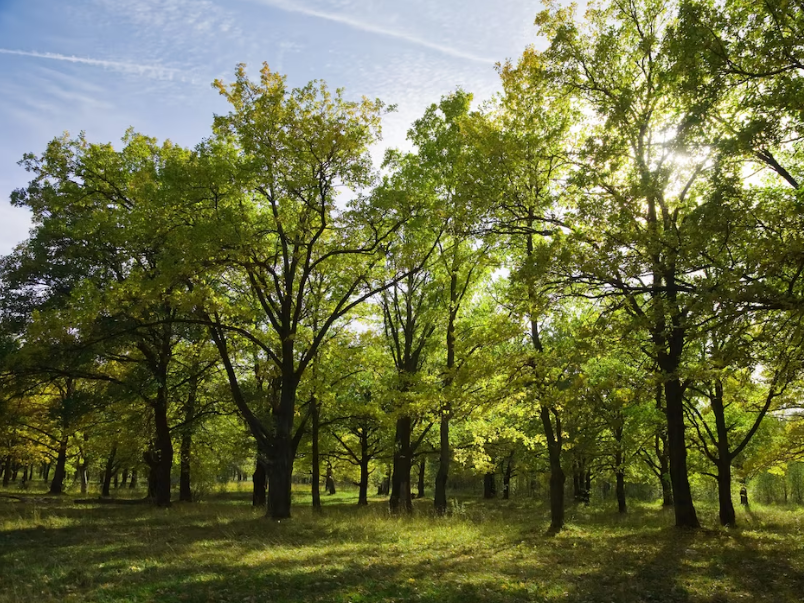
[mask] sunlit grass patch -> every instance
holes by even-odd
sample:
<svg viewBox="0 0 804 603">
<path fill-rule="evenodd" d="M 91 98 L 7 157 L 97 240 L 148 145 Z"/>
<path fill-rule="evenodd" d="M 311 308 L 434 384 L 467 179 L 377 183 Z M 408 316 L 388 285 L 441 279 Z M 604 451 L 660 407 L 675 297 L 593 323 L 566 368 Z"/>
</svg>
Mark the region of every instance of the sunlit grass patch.
<svg viewBox="0 0 804 603">
<path fill-rule="evenodd" d="M 306 505 L 297 502 L 292 520 L 275 523 L 251 508 L 247 492 L 229 492 L 197 504 L 178 504 L 166 510 L 146 506 L 74 505 L 69 498 L 47 507 L 15 502 L 0 504 L 0 603 L 74 601 L 101 602 L 258 601 L 276 603 L 295 601 L 427 601 L 442 603 L 473 601 L 703 602 L 707 603 L 754 600 L 800 601 L 804 586 L 804 547 L 800 535 L 802 512 L 796 508 L 756 507 L 739 511 L 740 529 L 721 529 L 711 520 L 717 509 L 700 504 L 701 515 L 711 528 L 695 532 L 675 530 L 672 511 L 650 504 L 633 504 L 624 518 L 608 507 L 568 506 L 566 529 L 554 537 L 545 535 L 548 513 L 544 506 L 528 500 L 500 501 L 464 500 L 452 506 L 461 511 L 449 517 L 434 517 L 428 500 L 417 501 L 413 517 L 390 517 L 385 500 L 374 498 L 368 508 L 357 508 L 353 492 L 346 491 L 337 498 L 325 498 L 323 512 L 315 513 Z"/>
</svg>

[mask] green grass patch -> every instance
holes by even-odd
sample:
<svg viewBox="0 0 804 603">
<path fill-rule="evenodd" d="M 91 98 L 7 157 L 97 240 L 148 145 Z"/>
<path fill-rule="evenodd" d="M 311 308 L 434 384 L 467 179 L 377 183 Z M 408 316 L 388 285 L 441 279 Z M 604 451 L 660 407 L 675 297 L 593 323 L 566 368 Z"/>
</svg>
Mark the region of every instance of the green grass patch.
<svg viewBox="0 0 804 603">
<path fill-rule="evenodd" d="M 801 532 L 803 511 L 792 507 L 752 507 L 751 512 L 739 511 L 740 528 L 679 531 L 672 527 L 672 512 L 653 505 L 632 504 L 630 514 L 620 518 L 611 508 L 569 507 L 567 529 L 556 537 L 546 536 L 547 508 L 532 501 L 460 501 L 449 518 L 433 518 L 430 500 L 417 501 L 414 517 L 392 518 L 383 499 L 372 499 L 368 508 L 357 508 L 353 491 L 324 498 L 324 510 L 315 515 L 305 503 L 306 494 L 299 491 L 293 519 L 274 523 L 249 506 L 249 492 L 244 488 L 212 495 L 205 503 L 177 504 L 166 511 L 145 506 L 74 505 L 69 497 L 57 503 L 40 504 L 3 499 L 0 503 L 0 603 L 68 601 L 109 602 L 259 601 L 273 603 L 311 601 L 346 602 L 416 601 L 444 603 L 482 601 L 695 602 L 804 601 L 804 543 Z M 716 508 L 701 506 L 700 513 L 707 525 L 715 526 Z"/>
</svg>

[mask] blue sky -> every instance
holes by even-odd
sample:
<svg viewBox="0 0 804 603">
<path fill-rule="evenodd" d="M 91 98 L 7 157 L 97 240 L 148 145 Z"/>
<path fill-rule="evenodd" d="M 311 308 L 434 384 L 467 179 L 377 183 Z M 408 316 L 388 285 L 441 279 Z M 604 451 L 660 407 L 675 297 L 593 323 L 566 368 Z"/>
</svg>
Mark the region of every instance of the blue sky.
<svg viewBox="0 0 804 603">
<path fill-rule="evenodd" d="M 216 78 L 231 80 L 236 63 L 246 62 L 254 74 L 264 60 L 274 69 L 286 73 L 294 86 L 318 77 L 334 87 L 345 87 L 348 96 L 378 97 L 399 107 L 384 123 L 384 146 L 402 146 L 408 125 L 431 103 L 458 86 L 475 93 L 477 99 L 487 99 L 499 86 L 493 63 L 518 55 L 527 44 L 537 42 L 532 20 L 542 6 L 535 0 L 0 0 L 0 159 L 0 253 L 6 253 L 26 237 L 29 224 L 27 213 L 8 204 L 9 192 L 28 183 L 28 176 L 16 163 L 25 152 L 41 153 L 49 140 L 65 131 L 76 134 L 83 130 L 91 141 L 117 143 L 129 125 L 146 134 L 191 147 L 208 133 L 213 114 L 226 112 L 226 104 L 209 85 Z"/>
</svg>

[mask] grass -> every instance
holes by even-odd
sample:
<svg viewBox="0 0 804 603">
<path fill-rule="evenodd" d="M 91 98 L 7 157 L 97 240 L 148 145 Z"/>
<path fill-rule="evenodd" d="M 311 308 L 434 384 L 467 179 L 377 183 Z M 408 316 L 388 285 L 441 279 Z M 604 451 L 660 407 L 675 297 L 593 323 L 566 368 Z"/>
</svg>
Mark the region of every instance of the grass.
<svg viewBox="0 0 804 603">
<path fill-rule="evenodd" d="M 144 506 L 74 505 L 71 497 L 52 505 L 0 500 L 0 603 L 73 601 L 100 602 L 168 602 L 199 601 L 263 602 L 318 601 L 341 602 L 418 601 L 444 603 L 482 601 L 696 602 L 801 601 L 804 597 L 804 541 L 801 534 L 802 510 L 780 507 L 752 507 L 751 512 L 738 511 L 741 528 L 680 531 L 672 527 L 672 512 L 653 505 L 632 504 L 629 515 L 621 518 L 609 508 L 569 507 L 567 529 L 555 537 L 546 536 L 547 509 L 529 500 L 495 501 L 464 500 L 447 519 L 430 516 L 431 500 L 420 500 L 412 518 L 390 518 L 383 499 L 372 499 L 368 508 L 358 509 L 351 491 L 327 498 L 322 514 L 313 514 L 300 491 L 292 520 L 272 523 L 250 507 L 249 493 L 241 489 L 211 496 L 207 503 L 177 504 L 165 511 Z M 702 520 L 711 527 L 716 523 L 716 508 L 701 506 Z"/>
</svg>

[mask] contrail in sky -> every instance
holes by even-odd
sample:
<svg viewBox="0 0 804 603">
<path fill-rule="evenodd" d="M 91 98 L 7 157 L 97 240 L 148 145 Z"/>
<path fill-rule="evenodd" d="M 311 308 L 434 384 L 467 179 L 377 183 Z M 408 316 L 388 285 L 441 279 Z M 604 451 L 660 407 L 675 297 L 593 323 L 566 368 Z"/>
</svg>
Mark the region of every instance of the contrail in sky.
<svg viewBox="0 0 804 603">
<path fill-rule="evenodd" d="M 59 54 L 55 53 L 30 51 L 15 50 L 0 48 L 0 54 L 5 54 L 63 61 L 98 66 L 125 72 L 151 76 L 163 79 L 170 79 L 175 75 L 179 74 L 181 70 L 155 65 L 145 65 L 133 63 L 87 58 Z"/>
<path fill-rule="evenodd" d="M 386 28 L 336 13 L 325 12 L 300 5 L 296 3 L 292 4 L 283 0 L 257 0 L 263 3 L 288 12 L 297 13 L 342 24 L 352 28 L 397 39 L 442 53 L 454 57 L 487 64 L 494 64 L 498 61 L 466 52 L 447 46 L 428 41 L 410 34 Z"/>
</svg>

